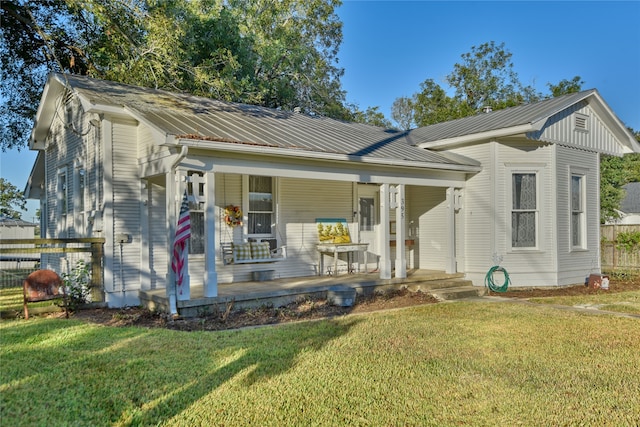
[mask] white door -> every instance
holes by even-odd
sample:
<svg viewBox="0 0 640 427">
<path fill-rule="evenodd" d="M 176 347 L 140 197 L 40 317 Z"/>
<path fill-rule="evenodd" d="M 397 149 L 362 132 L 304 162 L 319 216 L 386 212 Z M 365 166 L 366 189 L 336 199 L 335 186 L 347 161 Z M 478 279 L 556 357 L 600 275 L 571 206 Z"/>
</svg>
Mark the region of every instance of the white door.
<svg viewBox="0 0 640 427">
<path fill-rule="evenodd" d="M 379 222 L 379 186 L 368 184 L 358 184 L 358 238 L 360 243 L 368 243 L 367 271 L 371 271 L 378 268 L 378 256 L 377 233 Z M 358 261 L 362 263 L 363 259 Z"/>
</svg>

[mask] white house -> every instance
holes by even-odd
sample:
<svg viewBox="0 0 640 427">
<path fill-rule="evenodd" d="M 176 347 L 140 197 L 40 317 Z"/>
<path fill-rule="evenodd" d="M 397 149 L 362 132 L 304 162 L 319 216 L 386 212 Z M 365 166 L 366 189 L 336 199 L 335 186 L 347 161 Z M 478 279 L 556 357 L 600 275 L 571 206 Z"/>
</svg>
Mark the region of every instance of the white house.
<svg viewBox="0 0 640 427">
<path fill-rule="evenodd" d="M 266 240 L 272 247 L 286 247 L 286 256 L 268 264 L 278 279 L 326 274 L 318 252 L 319 222 L 329 219 L 349 233 L 349 243 L 359 245 L 349 261 L 340 260 L 337 269 L 377 270 L 381 279 L 406 277 L 407 268 L 462 272 L 478 286 L 482 286 L 486 272 L 498 262 L 509 271 L 512 286 L 556 286 L 584 282 L 585 275 L 599 271 L 599 155 L 640 152 L 639 144 L 594 89 L 545 101 L 403 132 L 242 104 L 235 104 L 71 75 L 52 75 L 45 87 L 29 146 L 39 153 L 27 187 L 28 196 L 41 199 L 42 231 L 46 237 L 105 237 L 105 296 L 110 307 L 138 304 L 138 290 L 166 289 L 167 295 L 189 300 L 191 285 L 204 285 L 205 296 L 217 296 L 217 285 L 251 280 L 253 272 L 265 270 L 264 254 L 236 262 L 243 242 Z M 171 266 L 176 225 L 184 192 L 188 195 L 191 229 L 187 260 L 189 275 L 178 287 Z"/>
</svg>

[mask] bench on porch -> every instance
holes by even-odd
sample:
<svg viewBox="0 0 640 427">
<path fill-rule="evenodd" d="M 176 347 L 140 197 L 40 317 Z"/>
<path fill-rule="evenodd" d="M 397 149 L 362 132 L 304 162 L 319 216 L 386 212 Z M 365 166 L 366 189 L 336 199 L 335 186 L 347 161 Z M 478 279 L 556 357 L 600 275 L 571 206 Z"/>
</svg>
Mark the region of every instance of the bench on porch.
<svg viewBox="0 0 640 427">
<path fill-rule="evenodd" d="M 253 241 L 243 243 L 221 242 L 222 259 L 225 265 L 234 264 L 249 264 L 272 263 L 286 259 L 286 247 L 273 247 L 276 239 L 263 239 L 261 242 Z"/>
</svg>

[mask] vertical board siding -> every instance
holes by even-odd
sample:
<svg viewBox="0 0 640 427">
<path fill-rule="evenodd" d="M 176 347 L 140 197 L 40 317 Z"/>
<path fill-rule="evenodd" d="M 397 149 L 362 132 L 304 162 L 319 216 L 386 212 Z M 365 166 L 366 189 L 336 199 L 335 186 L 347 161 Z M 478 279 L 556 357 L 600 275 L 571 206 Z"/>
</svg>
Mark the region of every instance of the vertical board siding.
<svg viewBox="0 0 640 427">
<path fill-rule="evenodd" d="M 533 133 L 534 138 L 591 151 L 601 151 L 607 154 L 619 155 L 623 155 L 623 145 L 619 143 L 615 136 L 595 112 L 584 101 L 551 117 L 543 128 L 538 132 Z M 588 116 L 587 131 L 575 129 L 574 117 L 574 113 L 579 113 Z"/>
<path fill-rule="evenodd" d="M 137 158 L 137 127 L 135 122 L 129 122 L 113 121 L 113 151 L 112 156 L 113 184 L 113 233 L 114 239 L 120 234 L 127 234 L 132 236 L 130 242 L 121 244 L 114 241 L 113 258 L 113 264 L 114 290 L 119 291 L 130 291 L 140 288 L 140 217 L 140 190 L 141 186 Z"/>
</svg>

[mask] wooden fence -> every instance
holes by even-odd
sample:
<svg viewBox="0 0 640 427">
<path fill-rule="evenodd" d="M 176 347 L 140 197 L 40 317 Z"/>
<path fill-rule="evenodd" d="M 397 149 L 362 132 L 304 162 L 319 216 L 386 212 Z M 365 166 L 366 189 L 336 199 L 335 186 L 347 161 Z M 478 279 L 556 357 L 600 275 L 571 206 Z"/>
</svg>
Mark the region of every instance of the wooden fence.
<svg viewBox="0 0 640 427">
<path fill-rule="evenodd" d="M 603 225 L 601 228 L 601 266 L 604 271 L 624 271 L 640 273 L 640 247 L 637 247 L 630 251 L 624 248 L 619 247 L 618 242 L 618 236 L 622 233 L 640 233 L 640 225 Z"/>
<path fill-rule="evenodd" d="M 75 239 L 0 239 L 0 288 L 22 286 L 24 279 L 32 272 L 39 269 L 52 269 L 59 274 L 70 273 L 78 261 L 82 260 L 88 265 L 91 273 L 89 286 L 91 290 L 91 302 L 104 302 L 103 274 L 103 261 L 104 255 L 103 246 L 105 242 L 105 238 L 79 238 Z"/>
</svg>

